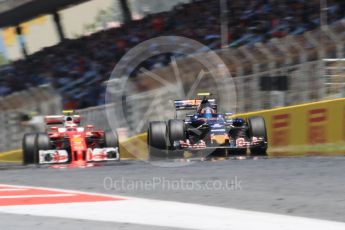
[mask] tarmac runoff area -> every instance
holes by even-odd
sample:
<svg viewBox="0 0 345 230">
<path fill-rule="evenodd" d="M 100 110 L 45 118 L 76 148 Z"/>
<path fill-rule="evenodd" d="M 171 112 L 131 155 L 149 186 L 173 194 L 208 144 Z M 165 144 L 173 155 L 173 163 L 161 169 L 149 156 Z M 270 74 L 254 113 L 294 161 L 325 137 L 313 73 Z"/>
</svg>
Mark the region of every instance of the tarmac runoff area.
<svg viewBox="0 0 345 230">
<path fill-rule="evenodd" d="M 43 167 L 12 165 L 0 165 L 0 229 L 66 229 L 102 229 L 253 229 L 345 229 L 345 179 L 344 175 L 345 157 L 301 157 L 299 158 L 288 158 L 249 160 L 199 161 L 180 167 L 161 167 L 140 161 L 124 161 L 99 167 L 70 169 L 54 169 Z"/>
</svg>

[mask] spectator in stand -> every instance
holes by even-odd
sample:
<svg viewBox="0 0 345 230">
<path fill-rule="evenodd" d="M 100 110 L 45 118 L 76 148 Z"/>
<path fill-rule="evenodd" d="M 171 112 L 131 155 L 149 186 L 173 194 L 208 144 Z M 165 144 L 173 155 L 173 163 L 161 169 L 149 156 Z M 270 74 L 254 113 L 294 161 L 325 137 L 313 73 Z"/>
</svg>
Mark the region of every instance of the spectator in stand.
<svg viewBox="0 0 345 230">
<path fill-rule="evenodd" d="M 98 105 L 104 101 L 98 96 L 104 94 L 104 89 L 101 83 L 108 78 L 117 61 L 131 48 L 143 41 L 159 36 L 170 35 L 176 35 L 185 36 L 196 40 L 214 49 L 220 48 L 220 17 L 219 0 L 195 0 L 188 4 L 178 4 L 172 11 L 150 15 L 140 20 L 131 22 L 120 27 L 102 31 L 74 40 L 67 40 L 57 45 L 42 50 L 29 56 L 27 60 L 17 61 L 0 72 L 1 85 L 0 90 L 0 95 L 7 95 L 13 92 L 46 83 L 50 83 L 59 90 L 64 97 L 65 107 L 73 109 Z M 319 0 L 228 0 L 229 39 L 231 48 L 246 45 L 251 45 L 257 42 L 263 42 L 274 37 L 280 37 L 290 34 L 300 34 L 307 30 L 314 29 L 320 25 L 319 15 L 320 5 Z M 329 23 L 344 18 L 345 14 L 345 0 L 328 0 Z M 146 69 L 150 69 L 159 66 L 169 64 L 170 55 L 164 55 L 155 57 L 144 63 Z"/>
</svg>

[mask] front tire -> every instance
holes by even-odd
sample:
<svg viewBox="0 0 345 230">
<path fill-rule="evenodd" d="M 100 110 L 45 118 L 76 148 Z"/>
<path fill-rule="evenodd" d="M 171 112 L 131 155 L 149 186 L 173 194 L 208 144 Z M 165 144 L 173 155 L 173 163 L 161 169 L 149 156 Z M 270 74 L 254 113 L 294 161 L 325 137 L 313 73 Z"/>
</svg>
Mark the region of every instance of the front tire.
<svg viewBox="0 0 345 230">
<path fill-rule="evenodd" d="M 184 156 L 184 151 L 182 150 L 176 150 L 174 146 L 174 142 L 184 140 L 186 140 L 186 131 L 185 124 L 183 120 L 169 120 L 168 123 L 168 132 L 170 148 L 169 155 L 168 153 L 169 158 L 183 158 Z"/>
<path fill-rule="evenodd" d="M 36 138 L 37 134 L 35 133 L 28 133 L 23 136 L 22 144 L 23 158 L 23 164 L 25 165 L 30 164 L 34 164 L 35 160 L 35 157 L 34 157 L 36 150 Z"/>
<path fill-rule="evenodd" d="M 35 164 L 39 164 L 39 150 L 48 150 L 52 149 L 52 148 L 49 136 L 45 133 L 38 133 L 36 139 L 36 150 L 34 156 L 34 162 Z"/>
<path fill-rule="evenodd" d="M 259 137 L 264 138 L 265 141 L 267 141 L 267 134 L 265 121 L 263 117 L 259 116 L 254 116 L 256 117 L 251 117 L 248 119 L 249 135 L 250 138 L 255 137 Z M 251 155 L 262 156 L 267 156 L 267 145 L 263 146 L 250 148 Z"/>
<path fill-rule="evenodd" d="M 158 160 L 163 159 L 167 157 L 167 127 L 165 122 L 155 121 L 149 123 L 148 134 L 147 138 L 148 140 L 148 146 L 149 158 L 151 161 L 154 160 Z"/>
<path fill-rule="evenodd" d="M 113 132 L 112 130 L 107 130 L 109 131 L 105 131 L 104 136 L 104 147 L 117 148 L 118 148 L 118 159 L 119 161 L 121 156 L 120 153 L 120 147 L 119 140 L 117 132 Z"/>
<path fill-rule="evenodd" d="M 111 147 L 115 148 L 118 147 L 119 149 L 119 141 L 117 133 L 110 130 L 109 130 L 104 133 L 104 146 L 107 147 Z"/>
</svg>

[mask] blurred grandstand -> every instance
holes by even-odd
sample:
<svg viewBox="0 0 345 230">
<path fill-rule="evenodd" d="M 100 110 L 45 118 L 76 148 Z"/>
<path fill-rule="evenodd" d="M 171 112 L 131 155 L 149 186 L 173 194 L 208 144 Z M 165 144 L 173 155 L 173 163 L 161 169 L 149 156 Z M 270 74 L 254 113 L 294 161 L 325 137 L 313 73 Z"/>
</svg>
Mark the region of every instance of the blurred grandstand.
<svg viewBox="0 0 345 230">
<path fill-rule="evenodd" d="M 1 82 L 0 95 L 4 96 L 14 92 L 45 83 L 50 83 L 63 94 L 68 107 L 75 107 L 82 108 L 103 104 L 103 88 L 101 82 L 105 81 L 118 60 L 132 47 L 141 42 L 150 38 L 163 35 L 180 35 L 195 39 L 214 49 L 220 48 L 220 16 L 219 4 L 217 0 L 210 1 L 198 1 L 177 6 L 171 11 L 148 16 L 142 20 L 134 21 L 117 28 L 104 31 L 74 40 L 66 40 L 55 46 L 47 48 L 29 56 L 24 60 L 17 61 L 3 69 L 1 73 L 2 77 Z M 315 29 L 320 26 L 320 8 L 319 1 L 229 1 L 229 47 L 236 47 L 245 45 L 252 50 L 254 45 L 261 42 L 265 43 L 273 38 L 279 38 L 289 35 L 294 36 L 302 34 L 306 31 Z M 344 17 L 345 7 L 344 1 L 330 1 L 328 9 L 330 15 L 327 21 L 331 24 Z M 151 69 L 160 65 L 165 65 L 169 63 L 163 56 L 146 63 L 146 68 Z M 307 41 L 300 43 L 302 47 L 310 50 L 316 45 Z M 244 55 L 240 54 L 237 58 Z M 295 46 L 296 50 L 300 49 Z"/>
<path fill-rule="evenodd" d="M 139 20 L 130 20 L 130 12 L 127 12 L 126 21 L 119 27 L 105 30 L 75 39 L 62 39 L 59 44 L 44 49 L 0 68 L 0 96 L 5 96 L 44 84 L 50 84 L 63 98 L 63 108 L 81 108 L 104 105 L 105 82 L 119 59 L 131 48 L 145 40 L 164 35 L 177 35 L 194 39 L 217 51 L 235 78 L 239 94 L 237 111 L 243 112 L 318 100 L 328 97 L 344 97 L 344 81 L 345 0 L 329 0 L 326 5 L 320 5 L 321 0 L 228 0 L 226 13 L 227 31 L 226 37 L 228 42 L 224 48 L 221 37 L 222 11 L 219 0 L 194 0 L 189 3 L 176 5 L 171 11 L 151 14 Z M 144 62 L 143 67 L 169 79 L 173 79 L 170 55 L 161 55 Z M 202 67 L 194 63 L 187 57 L 178 57 L 178 63 L 186 88 L 193 83 Z M 141 93 L 159 88 L 156 82 L 141 73 L 133 72 L 131 75 L 137 91 Z M 0 7 L 0 19 L 5 17 L 8 11 L 20 8 L 20 5 L 7 8 Z M 55 1 L 63 5 L 55 6 L 56 10 L 82 1 Z M 47 12 L 45 7 L 39 13 L 36 11 L 22 20 Z M 151 100 L 150 96 L 143 97 L 147 102 Z M 93 114 L 103 110 L 92 109 Z M 327 15 L 326 19 L 320 16 L 321 8 L 321 15 Z M 141 102 L 143 109 L 147 104 Z M 98 115 L 89 115 L 95 119 Z M 33 0 L 29 2 L 43 2 Z M 133 121 L 137 118 L 133 115 Z"/>
</svg>

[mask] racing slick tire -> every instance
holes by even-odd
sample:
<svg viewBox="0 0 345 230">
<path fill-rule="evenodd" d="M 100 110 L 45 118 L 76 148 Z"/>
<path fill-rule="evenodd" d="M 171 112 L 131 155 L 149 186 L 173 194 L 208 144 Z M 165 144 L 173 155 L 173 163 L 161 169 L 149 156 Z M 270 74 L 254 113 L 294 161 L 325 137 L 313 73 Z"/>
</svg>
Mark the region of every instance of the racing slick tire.
<svg viewBox="0 0 345 230">
<path fill-rule="evenodd" d="M 119 141 L 117 133 L 110 130 L 106 131 L 105 130 L 104 137 L 104 147 L 111 147 L 115 148 L 118 147 L 119 149 Z"/>
<path fill-rule="evenodd" d="M 106 130 L 104 134 L 104 147 L 118 148 L 118 153 L 120 153 L 120 147 L 118 135 L 117 133 L 112 131 L 113 130 Z M 120 159 L 120 154 L 118 154 L 119 156 L 119 161 Z"/>
<path fill-rule="evenodd" d="M 260 116 L 256 116 L 248 118 L 249 137 L 260 137 L 264 138 L 265 141 L 267 141 L 267 134 L 265 122 L 264 118 Z M 267 156 L 267 145 L 263 146 L 250 148 L 251 155 L 260 156 Z"/>
<path fill-rule="evenodd" d="M 38 133 L 36 139 L 36 148 L 34 156 L 34 162 L 35 164 L 39 164 L 39 150 L 48 150 L 52 149 L 49 136 L 45 133 Z"/>
<path fill-rule="evenodd" d="M 175 141 L 186 140 L 186 131 L 185 124 L 183 120 L 179 120 L 173 119 L 168 121 L 168 135 L 169 139 L 170 149 L 168 153 L 168 157 L 171 158 L 183 158 L 184 154 L 184 151 L 182 150 L 177 150 L 175 149 L 174 144 Z"/>
<path fill-rule="evenodd" d="M 149 158 L 151 161 L 165 159 L 167 156 L 167 127 L 165 122 L 155 121 L 149 123 L 148 131 L 147 136 L 149 154 Z"/>
<path fill-rule="evenodd" d="M 36 147 L 36 138 L 37 134 L 35 133 L 28 133 L 23 136 L 22 144 L 23 154 L 23 164 L 25 165 L 30 164 L 34 164 L 34 158 Z"/>
</svg>

